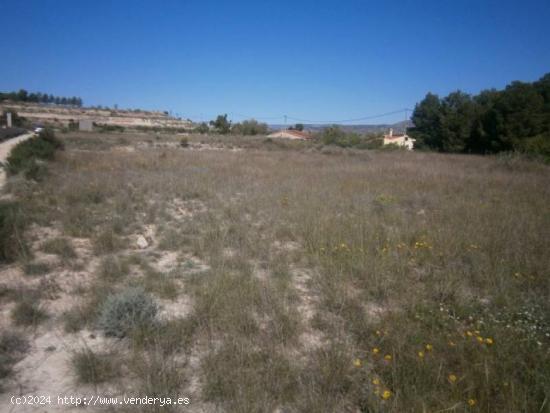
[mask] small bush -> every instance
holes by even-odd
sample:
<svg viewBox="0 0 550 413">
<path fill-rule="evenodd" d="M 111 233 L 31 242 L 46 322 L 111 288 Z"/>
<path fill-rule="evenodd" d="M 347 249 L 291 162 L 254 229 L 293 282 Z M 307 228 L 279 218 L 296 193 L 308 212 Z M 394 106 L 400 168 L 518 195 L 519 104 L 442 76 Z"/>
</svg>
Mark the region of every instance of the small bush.
<svg viewBox="0 0 550 413">
<path fill-rule="evenodd" d="M 24 268 L 25 274 L 33 276 L 40 275 L 42 275 L 48 273 L 51 269 L 48 263 L 44 262 L 29 262 L 24 265 Z"/>
<path fill-rule="evenodd" d="M 92 241 L 94 253 L 100 255 L 105 254 L 112 253 L 122 248 L 122 241 L 115 233 L 112 229 L 110 230 L 105 230 L 95 237 Z"/>
<path fill-rule="evenodd" d="M 117 281 L 121 279 L 127 275 L 129 271 L 129 267 L 127 261 L 122 259 L 117 258 L 112 256 L 108 256 L 101 261 L 100 271 L 100 275 L 104 278 L 111 281 Z"/>
<path fill-rule="evenodd" d="M 63 328 L 66 333 L 75 333 L 81 330 L 86 322 L 87 321 L 82 308 L 78 307 L 70 310 L 63 313 L 62 316 Z"/>
<path fill-rule="evenodd" d="M 54 254 L 65 260 L 73 259 L 77 257 L 76 253 L 70 242 L 65 238 L 54 238 L 43 243 L 41 248 L 43 252 L 50 254 Z"/>
<path fill-rule="evenodd" d="M 24 223 L 20 209 L 17 203 L 10 203 L 2 202 L 0 205 L 0 262 L 11 262 L 19 256 L 27 252 L 22 236 L 21 236 L 24 225 Z"/>
<path fill-rule="evenodd" d="M 249 120 L 246 120 L 241 123 L 238 123 L 232 126 L 231 131 L 233 134 L 242 135 L 252 135 L 250 136 L 259 135 L 263 135 L 267 134 L 268 130 L 268 126 L 264 123 L 260 123 L 253 119 Z"/>
<path fill-rule="evenodd" d="M 185 148 L 189 146 L 189 142 L 187 137 L 182 137 L 180 140 L 180 146 Z"/>
<path fill-rule="evenodd" d="M 29 180 L 34 180 L 32 181 L 40 182 L 48 174 L 48 170 L 45 164 L 39 162 L 34 159 L 32 159 L 29 163 L 24 173 L 25 178 Z"/>
<path fill-rule="evenodd" d="M 203 122 L 193 129 L 195 133 L 204 134 L 206 134 L 211 130 L 206 122 Z"/>
<path fill-rule="evenodd" d="M 45 129 L 36 137 L 25 140 L 14 147 L 7 159 L 7 165 L 6 169 L 9 175 L 14 175 L 21 172 L 27 173 L 36 178 L 37 168 L 39 168 L 36 164 L 36 160 L 53 160 L 56 150 L 63 149 L 63 144 L 55 136 L 54 132 L 50 129 Z"/>
<path fill-rule="evenodd" d="M 28 341 L 19 334 L 5 331 L 0 336 L 0 379 L 3 379 L 9 376 L 12 372 L 12 367 L 29 348 Z"/>
<path fill-rule="evenodd" d="M 36 300 L 32 300 L 29 298 L 24 298 L 23 300 L 17 303 L 11 313 L 13 322 L 17 325 L 26 326 L 34 326 L 44 321 L 48 316 L 44 309 L 40 305 Z"/>
<path fill-rule="evenodd" d="M 155 323 L 156 317 L 158 310 L 157 306 L 151 297 L 143 289 L 137 288 L 129 288 L 121 292 L 109 296 L 103 304 L 101 308 L 98 325 L 104 331 L 107 336 L 112 336 L 121 338 L 127 335 L 137 327 L 151 325 Z"/>
<path fill-rule="evenodd" d="M 117 377 L 119 372 L 119 364 L 114 354 L 110 353 L 98 354 L 87 348 L 73 354 L 71 361 L 72 366 L 78 381 L 79 382 L 85 384 L 98 384 Z"/>
<path fill-rule="evenodd" d="M 125 131 L 125 129 L 123 126 L 117 125 L 97 125 L 95 124 L 93 125 L 99 127 L 99 131 L 100 133 L 117 132 L 121 133 Z"/>
</svg>

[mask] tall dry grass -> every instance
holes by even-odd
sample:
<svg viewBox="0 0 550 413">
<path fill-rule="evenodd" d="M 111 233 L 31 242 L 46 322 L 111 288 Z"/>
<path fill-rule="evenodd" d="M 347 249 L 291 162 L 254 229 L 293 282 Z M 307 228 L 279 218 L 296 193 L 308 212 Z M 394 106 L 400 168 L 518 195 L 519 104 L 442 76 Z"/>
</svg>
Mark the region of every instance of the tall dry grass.
<svg viewBox="0 0 550 413">
<path fill-rule="evenodd" d="M 417 411 L 546 411 L 550 395 L 550 280 L 548 272 L 550 265 L 550 174 L 547 166 L 520 160 L 512 163 L 497 158 L 394 152 L 317 151 L 311 145 L 296 151 L 264 146 L 264 142 L 244 151 L 200 151 L 140 146 L 132 153 L 94 142 L 77 151 L 73 140 L 40 186 L 25 186 L 11 189 L 26 206 L 25 213 L 37 224 L 59 226 L 65 235 L 91 238 L 97 255 L 109 254 L 96 285 L 84 294 L 97 305 L 99 292 L 141 282 L 158 298 L 175 300 L 186 294 L 194 305 L 184 319 L 185 346 L 165 327 L 151 333 L 152 346 L 142 331 L 127 357 L 143 361 L 143 367 L 168 379 L 166 392 L 186 388 L 184 380 L 177 379 L 178 364 L 161 374 L 163 366 L 199 353 L 200 363 L 190 374 L 197 375 L 201 384 L 198 399 L 232 412 L 299 411 L 386 411 L 390 412 Z M 160 249 L 195 256 L 209 266 L 207 271 L 182 270 L 183 288 L 175 288 L 175 281 L 151 270 L 141 281 L 120 272 L 111 257 L 124 253 L 133 236 L 148 226 L 156 228 Z M 187 205 L 190 212 L 183 218 L 174 213 L 177 205 Z M 151 389 L 155 381 L 149 377 L 139 388 Z"/>
</svg>

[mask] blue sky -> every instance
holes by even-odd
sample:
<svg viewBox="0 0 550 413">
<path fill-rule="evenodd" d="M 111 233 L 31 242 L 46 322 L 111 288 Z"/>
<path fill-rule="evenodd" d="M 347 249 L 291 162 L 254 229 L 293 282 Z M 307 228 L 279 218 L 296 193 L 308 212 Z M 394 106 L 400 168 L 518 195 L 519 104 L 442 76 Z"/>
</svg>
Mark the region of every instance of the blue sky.
<svg viewBox="0 0 550 413">
<path fill-rule="evenodd" d="M 217 113 L 228 113 L 237 121 L 242 113 L 260 118 L 286 115 L 310 120 L 333 120 L 357 118 L 412 107 L 429 91 L 444 95 L 457 88 L 472 94 L 489 87 L 501 88 L 513 80 L 532 81 L 550 71 L 550 1 L 429 0 L 425 1 L 323 1 L 269 1 L 130 1 L 0 0 L 0 20 L 3 33 L 0 37 L 0 91 L 20 89 L 83 97 L 85 104 L 168 110 L 196 120 L 213 118 Z M 378 123 L 403 120 L 403 113 L 367 122 Z M 265 119 L 273 123 L 283 120 Z"/>
</svg>

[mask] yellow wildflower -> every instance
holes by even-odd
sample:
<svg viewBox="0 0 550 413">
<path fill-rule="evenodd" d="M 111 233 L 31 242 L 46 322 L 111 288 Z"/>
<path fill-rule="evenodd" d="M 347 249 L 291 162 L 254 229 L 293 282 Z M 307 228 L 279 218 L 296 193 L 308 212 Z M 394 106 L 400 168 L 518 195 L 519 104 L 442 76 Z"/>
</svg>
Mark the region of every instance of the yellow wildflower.
<svg viewBox="0 0 550 413">
<path fill-rule="evenodd" d="M 375 348 L 372 349 L 372 353 L 376 355 L 377 354 L 378 354 L 380 350 L 379 349 L 375 347 Z"/>
<path fill-rule="evenodd" d="M 380 380 L 378 378 L 374 378 L 372 381 L 372 383 L 376 386 L 380 385 Z"/>
<path fill-rule="evenodd" d="M 469 399 L 468 400 L 468 405 L 471 407 L 475 406 L 477 402 L 475 399 L 471 398 Z"/>
<path fill-rule="evenodd" d="M 450 374 L 448 377 L 448 378 L 451 383 L 455 383 L 457 380 L 457 376 L 453 374 Z"/>
<path fill-rule="evenodd" d="M 448 342 L 449 346 L 453 347 L 457 345 L 452 341 L 450 341 Z"/>
<path fill-rule="evenodd" d="M 425 348 L 426 348 L 427 351 L 431 351 L 433 350 L 433 346 L 430 344 L 426 344 Z"/>
<path fill-rule="evenodd" d="M 362 361 L 358 358 L 357 358 L 353 361 L 353 365 L 358 368 L 362 366 Z"/>
<path fill-rule="evenodd" d="M 392 355 L 388 354 L 384 356 L 384 360 L 389 361 L 393 360 L 392 359 Z"/>
<path fill-rule="evenodd" d="M 473 335 L 474 334 L 470 331 L 466 331 L 466 335 L 469 337 L 472 337 Z"/>
<path fill-rule="evenodd" d="M 423 358 L 425 354 L 424 353 L 423 351 L 419 351 L 418 354 L 419 357 L 422 358 Z"/>
<path fill-rule="evenodd" d="M 381 336 L 381 334 L 382 334 L 380 330 L 377 330 L 376 333 L 377 336 Z"/>
<path fill-rule="evenodd" d="M 479 343 L 482 344 L 484 341 L 483 337 L 479 336 L 476 337 L 476 338 Z"/>
<path fill-rule="evenodd" d="M 492 338 L 489 337 L 485 339 L 485 343 L 489 345 L 492 345 L 494 342 Z"/>
<path fill-rule="evenodd" d="M 390 398 L 392 396 L 392 392 L 389 390 L 384 390 L 381 397 L 382 397 L 382 399 L 386 400 Z"/>
</svg>

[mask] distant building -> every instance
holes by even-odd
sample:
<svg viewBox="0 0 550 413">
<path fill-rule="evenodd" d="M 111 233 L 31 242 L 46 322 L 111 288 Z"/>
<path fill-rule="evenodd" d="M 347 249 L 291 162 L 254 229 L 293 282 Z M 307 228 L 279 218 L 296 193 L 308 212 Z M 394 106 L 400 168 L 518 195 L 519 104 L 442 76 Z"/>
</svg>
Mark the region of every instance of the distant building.
<svg viewBox="0 0 550 413">
<path fill-rule="evenodd" d="M 86 119 L 82 119 L 80 120 L 79 121 L 79 130 L 82 131 L 92 131 L 93 129 L 93 124 L 92 120 Z"/>
<path fill-rule="evenodd" d="M 406 147 L 408 150 L 412 150 L 414 146 L 414 142 L 417 141 L 406 134 L 393 134 L 393 129 L 390 128 L 389 133 L 390 134 L 384 135 L 384 145 L 393 144 L 400 146 Z"/>
<path fill-rule="evenodd" d="M 287 130 L 280 130 L 272 133 L 267 136 L 269 138 L 281 138 L 288 139 L 305 140 L 312 139 L 312 137 L 309 133 L 301 131 L 295 130 L 291 130 L 285 129 Z"/>
</svg>

